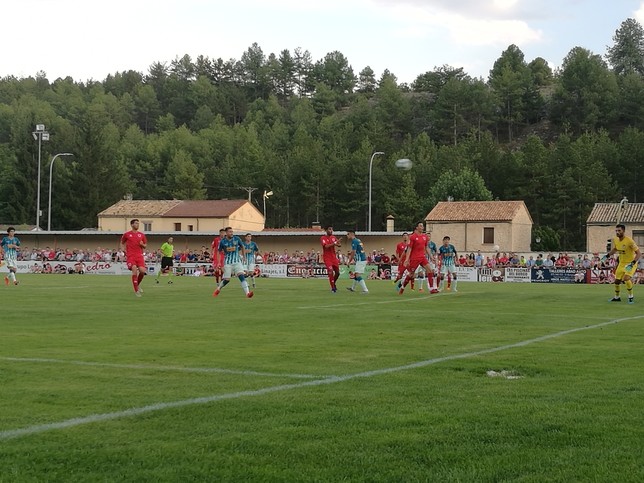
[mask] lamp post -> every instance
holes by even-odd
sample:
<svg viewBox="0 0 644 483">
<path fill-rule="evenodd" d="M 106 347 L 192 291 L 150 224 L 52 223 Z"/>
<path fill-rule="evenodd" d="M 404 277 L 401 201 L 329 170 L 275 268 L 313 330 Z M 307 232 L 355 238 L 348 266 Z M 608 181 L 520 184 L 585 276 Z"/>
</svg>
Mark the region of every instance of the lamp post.
<svg viewBox="0 0 644 483">
<path fill-rule="evenodd" d="M 271 191 L 266 191 L 265 189 L 263 196 L 263 209 L 264 219 L 266 223 L 266 201 L 269 197 L 273 195 L 273 192 Z"/>
<path fill-rule="evenodd" d="M 36 124 L 36 130 L 32 132 L 33 139 L 38 141 L 38 158 L 37 181 L 37 199 L 36 206 L 37 204 L 36 223 L 36 230 L 39 231 L 40 229 L 40 191 L 41 169 L 41 149 L 42 141 L 49 141 L 49 133 L 45 129 L 45 124 Z"/>
<path fill-rule="evenodd" d="M 52 195 L 52 181 L 53 165 L 55 160 L 60 156 L 73 156 L 73 153 L 59 153 L 54 155 L 50 162 L 49 173 L 49 193 L 48 191 L 49 196 L 48 205 L 48 219 L 47 232 L 51 231 L 51 217 Z"/>
<path fill-rule="evenodd" d="M 628 201 L 627 197 L 622 197 L 624 198 L 620 201 L 619 206 L 618 214 L 616 218 L 616 224 L 620 224 L 628 206 Z"/>
<path fill-rule="evenodd" d="M 371 232 L 372 228 L 372 167 L 375 156 L 380 155 L 384 155 L 384 152 L 374 152 L 371 157 L 369 167 L 369 185 L 368 208 L 368 231 Z"/>
</svg>

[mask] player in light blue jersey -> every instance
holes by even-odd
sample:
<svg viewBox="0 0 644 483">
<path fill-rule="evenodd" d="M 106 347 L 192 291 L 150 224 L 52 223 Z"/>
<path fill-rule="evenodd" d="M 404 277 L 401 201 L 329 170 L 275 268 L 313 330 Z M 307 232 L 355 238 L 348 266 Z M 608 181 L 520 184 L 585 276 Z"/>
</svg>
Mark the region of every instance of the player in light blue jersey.
<svg viewBox="0 0 644 483">
<path fill-rule="evenodd" d="M 255 288 L 256 284 L 255 280 L 256 256 L 259 251 L 258 245 L 252 239 L 252 235 L 249 233 L 247 233 L 243 242 L 245 252 L 244 256 L 245 268 L 247 277 L 251 277 L 252 281 L 252 287 Z"/>
<path fill-rule="evenodd" d="M 430 269 L 427 279 L 428 291 L 429 289 L 431 294 L 438 293 L 438 279 L 439 275 L 437 271 L 437 261 L 438 249 L 436 244 L 431 239 L 431 232 L 427 232 L 427 252 Z"/>
<path fill-rule="evenodd" d="M 364 294 L 369 293 L 364 278 L 361 276 L 364 274 L 366 267 L 366 256 L 363 245 L 360 239 L 356 238 L 355 231 L 351 230 L 347 232 L 347 237 L 351 244 L 351 253 L 347 265 L 355 263 L 353 283 L 351 287 L 347 287 L 348 291 L 355 292 L 356 284 L 359 284 Z"/>
<path fill-rule="evenodd" d="M 426 273 L 424 268 L 420 267 L 418 267 L 415 273 L 415 288 L 418 288 L 418 291 L 422 293 L 424 291 L 423 287 L 426 280 Z M 412 290 L 414 290 L 414 287 L 412 287 Z M 429 284 L 428 286 L 428 291 L 429 289 Z M 431 266 L 431 261 L 430 264 Z"/>
<path fill-rule="evenodd" d="M 234 235 L 232 227 L 225 227 L 225 236 L 220 240 L 217 251 L 223 253 L 224 262 L 223 276 L 222 280 L 213 293 L 213 297 L 218 296 L 221 291 L 229 282 L 232 275 L 235 274 L 239 279 L 244 292 L 248 298 L 253 297 L 253 293 L 249 288 L 245 275 L 243 261 L 243 257 L 245 253 L 244 247 L 240 238 Z"/>
<path fill-rule="evenodd" d="M 7 235 L 3 237 L 0 243 L 0 246 L 4 252 L 5 262 L 9 271 L 8 276 L 4 276 L 5 285 L 9 285 L 11 280 L 15 286 L 19 283 L 16 278 L 17 264 L 17 258 L 18 248 L 20 245 L 20 240 L 15 235 L 15 228 L 11 226 L 7 230 Z"/>
<path fill-rule="evenodd" d="M 443 239 L 443 243 L 439 248 L 439 256 L 441 259 L 441 289 L 444 289 L 445 283 L 448 276 L 451 276 L 452 281 L 451 283 L 454 292 L 457 292 L 456 286 L 457 284 L 456 265 L 457 253 L 455 247 L 450 242 L 450 237 L 446 235 Z"/>
</svg>

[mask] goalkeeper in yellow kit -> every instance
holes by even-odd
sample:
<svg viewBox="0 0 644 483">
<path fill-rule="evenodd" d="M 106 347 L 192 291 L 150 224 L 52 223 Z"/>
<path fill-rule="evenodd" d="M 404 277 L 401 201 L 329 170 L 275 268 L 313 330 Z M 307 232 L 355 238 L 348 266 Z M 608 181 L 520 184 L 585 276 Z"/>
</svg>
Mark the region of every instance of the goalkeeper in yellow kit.
<svg viewBox="0 0 644 483">
<path fill-rule="evenodd" d="M 609 301 L 616 302 L 620 302 L 620 284 L 625 284 L 628 295 L 628 304 L 634 303 L 632 278 L 636 271 L 641 254 L 640 250 L 631 237 L 625 236 L 625 225 L 621 224 L 616 224 L 616 235 L 612 240 L 611 250 L 603 258 L 603 260 L 618 252 L 619 256 L 619 263 L 615 271 L 615 296 Z"/>
</svg>

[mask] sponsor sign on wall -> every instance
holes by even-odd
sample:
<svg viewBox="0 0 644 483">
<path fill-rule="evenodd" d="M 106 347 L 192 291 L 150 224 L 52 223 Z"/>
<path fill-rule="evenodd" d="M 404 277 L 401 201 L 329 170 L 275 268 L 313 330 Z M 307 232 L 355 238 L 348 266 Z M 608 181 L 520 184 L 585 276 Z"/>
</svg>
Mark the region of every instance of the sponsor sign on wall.
<svg viewBox="0 0 644 483">
<path fill-rule="evenodd" d="M 261 274 L 270 277 L 283 278 L 287 277 L 287 264 L 258 264 L 259 269 Z"/>
<path fill-rule="evenodd" d="M 478 275 L 476 267 L 456 267 L 456 272 L 457 278 L 459 282 L 474 282 L 478 281 Z"/>
<path fill-rule="evenodd" d="M 504 282 L 504 268 L 480 268 L 479 271 L 479 281 L 484 282 Z"/>
<path fill-rule="evenodd" d="M 43 273 L 46 264 L 51 268 L 51 272 L 46 273 L 69 273 L 70 269 L 75 271 L 76 262 L 70 261 L 52 261 L 48 262 L 34 261 L 21 261 L 17 263 L 17 273 Z M 125 273 L 130 273 L 125 264 L 121 262 L 86 262 L 84 265 L 84 270 L 86 274 L 115 275 L 119 275 Z M 2 271 L 7 272 L 6 266 L 2 266 Z"/>
<path fill-rule="evenodd" d="M 516 282 L 523 283 L 525 282 L 530 283 L 531 277 L 530 269 L 526 268 L 518 268 L 507 267 L 505 270 L 505 282 Z"/>
<path fill-rule="evenodd" d="M 327 271 L 325 266 L 321 265 L 299 264 L 287 264 L 287 277 L 308 278 L 315 277 L 319 278 L 323 278 L 327 277 Z"/>
<path fill-rule="evenodd" d="M 613 284 L 615 279 L 613 270 L 609 269 L 591 269 L 589 274 L 590 279 L 589 283 L 598 284 Z"/>
<path fill-rule="evenodd" d="M 492 268 L 456 267 L 458 281 L 557 283 L 577 283 L 610 284 L 614 283 L 614 272 L 608 269 L 542 268 Z M 327 272 L 324 265 L 296 264 L 257 264 L 263 276 L 278 278 L 302 278 L 306 277 L 327 278 Z M 70 261 L 51 262 L 31 261 L 18 261 L 17 266 L 18 273 L 42 273 L 44 263 L 50 265 L 53 273 L 71 273 L 76 267 L 76 262 Z M 85 262 L 84 269 L 86 274 L 109 275 L 120 275 L 131 274 L 124 262 Z M 385 265 L 367 265 L 363 277 L 368 280 L 377 274 L 380 279 L 388 280 L 397 275 L 397 266 Z M 207 264 L 188 263 L 175 265 L 175 272 L 180 272 L 184 275 L 191 276 L 197 266 L 211 267 Z M 354 267 L 340 266 L 342 279 L 349 279 Z M 160 265 L 147 264 L 148 274 L 155 275 Z M 634 283 L 644 283 L 644 273 L 638 272 L 634 278 Z M 8 272 L 5 264 L 0 268 L 0 272 Z"/>
<path fill-rule="evenodd" d="M 587 275 L 587 270 L 583 269 L 567 268 L 536 268 L 532 269 L 531 280 L 534 283 L 586 283 Z"/>
</svg>

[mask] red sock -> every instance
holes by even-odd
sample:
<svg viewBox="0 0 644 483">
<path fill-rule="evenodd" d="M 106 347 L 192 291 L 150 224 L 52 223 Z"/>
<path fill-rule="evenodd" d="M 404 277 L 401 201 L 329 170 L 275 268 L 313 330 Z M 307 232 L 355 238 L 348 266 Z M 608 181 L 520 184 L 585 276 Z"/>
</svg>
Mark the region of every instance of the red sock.
<svg viewBox="0 0 644 483">
<path fill-rule="evenodd" d="M 138 287 L 139 283 L 138 278 L 136 275 L 132 275 L 131 277 L 134 290 L 136 292 L 138 291 Z"/>
<path fill-rule="evenodd" d="M 434 274 L 430 273 L 428 275 L 428 288 L 431 289 L 433 288 L 433 275 Z"/>
<path fill-rule="evenodd" d="M 138 282 L 136 283 L 140 284 L 143 279 L 145 275 L 144 273 L 140 272 L 139 273 L 138 278 Z"/>
<path fill-rule="evenodd" d="M 328 274 L 329 281 L 331 288 L 335 288 L 335 281 L 334 274 L 331 270 Z"/>
</svg>

